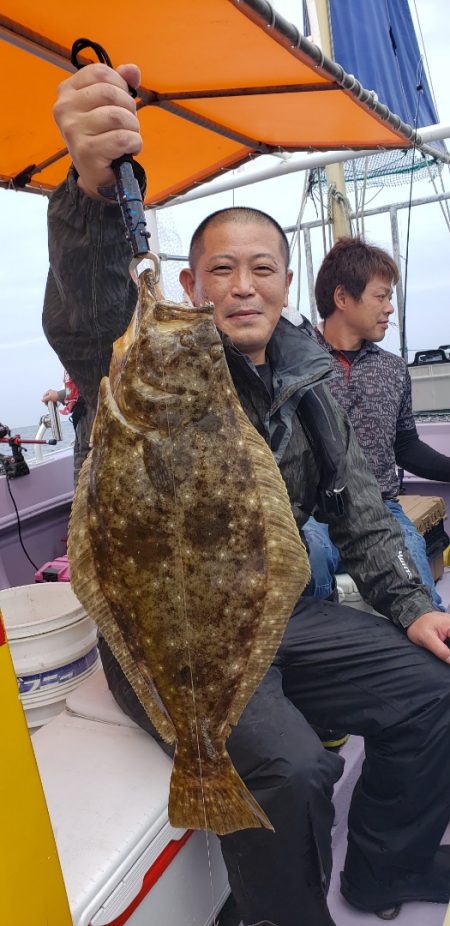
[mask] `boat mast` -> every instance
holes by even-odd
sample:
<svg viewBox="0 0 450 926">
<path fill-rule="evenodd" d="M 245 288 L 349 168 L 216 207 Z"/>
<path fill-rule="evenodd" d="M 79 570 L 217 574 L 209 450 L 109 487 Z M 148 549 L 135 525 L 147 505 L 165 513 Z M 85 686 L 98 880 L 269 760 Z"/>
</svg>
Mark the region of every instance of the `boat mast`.
<svg viewBox="0 0 450 926">
<path fill-rule="evenodd" d="M 327 166 L 325 170 L 326 176 L 331 229 L 334 242 L 341 237 L 351 235 L 351 229 L 345 183 L 343 163 L 335 163 Z M 328 0 L 306 0 L 311 31 L 311 38 L 314 43 L 319 46 L 326 56 L 334 61 Z"/>
</svg>

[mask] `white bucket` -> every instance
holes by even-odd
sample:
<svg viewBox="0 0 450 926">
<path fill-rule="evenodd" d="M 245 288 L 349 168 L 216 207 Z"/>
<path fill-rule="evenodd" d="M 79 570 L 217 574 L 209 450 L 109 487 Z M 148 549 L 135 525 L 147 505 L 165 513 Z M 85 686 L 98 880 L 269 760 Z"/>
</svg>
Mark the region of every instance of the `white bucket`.
<svg viewBox="0 0 450 926">
<path fill-rule="evenodd" d="M 67 694 L 99 668 L 96 625 L 86 613 L 73 592 L 69 583 L 38 583 L 33 585 L 17 587 L 0 591 L 0 606 L 3 616 L 12 658 L 19 683 L 19 690 L 29 727 L 40 726 L 64 709 Z"/>
</svg>

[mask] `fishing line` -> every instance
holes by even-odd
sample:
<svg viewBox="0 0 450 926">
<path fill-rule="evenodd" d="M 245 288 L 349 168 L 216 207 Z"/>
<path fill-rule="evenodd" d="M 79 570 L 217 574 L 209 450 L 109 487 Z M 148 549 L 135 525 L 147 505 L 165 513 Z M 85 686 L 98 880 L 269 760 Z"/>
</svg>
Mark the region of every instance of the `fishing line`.
<svg viewBox="0 0 450 926">
<path fill-rule="evenodd" d="M 214 919 L 212 926 L 217 926 L 215 910 L 216 906 L 215 894 L 212 873 L 212 866 L 207 821 L 206 802 L 204 792 L 201 753 L 200 747 L 199 728 L 191 652 L 188 631 L 189 627 L 187 613 L 187 606 L 184 569 L 183 565 L 180 536 L 178 531 L 178 546 L 181 565 L 183 610 L 186 632 L 187 649 L 192 696 L 194 721 L 197 743 L 197 749 L 200 773 L 200 781 L 205 827 L 205 837 L 211 893 L 211 899 Z M 174 471 L 173 459 L 173 440 L 170 425 L 170 421 L 167 400 L 165 406 L 167 427 L 172 455 L 172 463 L 171 470 L 173 493 L 177 516 L 179 510 Z M 151 269 L 151 285 L 153 299 L 157 300 L 157 278 L 155 272 Z M 133 320 L 133 325 L 137 324 L 140 318 L 139 279 L 137 278 L 138 301 Z M 110 382 L 111 394 L 115 397 L 120 385 L 120 377 L 116 375 L 114 387 Z M 163 377 L 163 385 L 167 386 L 165 359 L 161 354 Z M 121 365 L 121 370 L 125 370 L 130 358 L 130 351 L 128 350 L 124 360 Z M 99 355 L 102 347 L 98 341 Z"/>
<path fill-rule="evenodd" d="M 179 530 L 177 542 L 181 569 L 182 586 L 181 587 L 183 614 L 185 624 L 188 662 L 191 686 L 193 709 L 195 731 L 197 743 L 197 750 L 200 773 L 200 781 L 205 827 L 205 835 L 211 894 L 212 907 L 214 911 L 216 906 L 212 870 L 212 866 L 207 821 L 206 802 L 204 792 L 198 718 L 192 662 L 192 657 L 189 638 L 189 626 L 187 612 L 187 606 L 185 576 L 182 556 L 180 532 Z M 171 473 L 173 494 L 177 518 L 179 510 L 174 470 L 173 441 L 167 399 L 165 405 L 167 429 L 171 451 Z M 160 353 L 163 383 L 167 393 L 166 365 L 164 355 Z M 156 279 L 154 271 L 150 271 L 152 275 L 151 281 L 152 297 L 156 300 Z M 140 317 L 140 304 L 139 299 L 133 324 L 136 324 Z M 130 351 L 128 351 L 120 369 L 124 370 L 130 358 Z M 114 397 L 120 385 L 118 376 L 114 386 L 111 390 Z M 215 912 L 213 926 L 217 924 Z"/>
<path fill-rule="evenodd" d="M 190 677 L 195 730 L 200 776 L 200 785 L 202 798 L 205 828 L 205 838 L 211 893 L 211 899 L 214 919 L 213 926 L 217 924 L 215 912 L 216 904 L 212 872 L 212 867 L 206 806 L 204 790 L 202 765 L 197 708 L 191 651 L 189 635 L 189 624 L 188 620 L 185 575 L 182 553 L 180 530 L 178 530 L 177 542 L 181 568 L 183 615 L 185 623 L 187 651 Z M 167 428 L 171 453 L 171 471 L 173 494 L 176 512 L 175 512 L 179 528 L 179 511 L 178 498 L 174 470 L 174 444 L 170 424 L 170 419 L 167 399 L 165 405 Z M 165 359 L 161 351 L 163 385 L 167 394 L 167 385 Z"/>
</svg>

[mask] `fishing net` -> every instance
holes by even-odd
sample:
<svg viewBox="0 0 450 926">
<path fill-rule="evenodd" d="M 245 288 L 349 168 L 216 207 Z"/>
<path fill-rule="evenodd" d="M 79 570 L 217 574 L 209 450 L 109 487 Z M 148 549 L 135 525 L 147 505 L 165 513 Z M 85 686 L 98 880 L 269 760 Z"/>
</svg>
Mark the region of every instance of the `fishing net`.
<svg viewBox="0 0 450 926">
<path fill-rule="evenodd" d="M 188 258 L 183 256 L 183 245 L 179 234 L 176 228 L 171 208 L 158 213 L 158 241 L 161 264 L 161 285 L 165 298 L 177 302 L 181 302 L 186 298 L 178 279 L 181 268 L 188 263 Z"/>
<path fill-rule="evenodd" d="M 416 179 L 433 179 L 439 176 L 444 165 L 430 156 L 425 156 L 420 151 L 408 149 L 378 152 L 363 158 L 343 162 L 345 181 L 360 186 L 364 185 L 368 187 L 379 186 L 382 179 L 384 186 L 399 186 L 411 182 L 411 175 Z M 325 169 L 318 171 L 321 185 L 327 185 Z"/>
</svg>

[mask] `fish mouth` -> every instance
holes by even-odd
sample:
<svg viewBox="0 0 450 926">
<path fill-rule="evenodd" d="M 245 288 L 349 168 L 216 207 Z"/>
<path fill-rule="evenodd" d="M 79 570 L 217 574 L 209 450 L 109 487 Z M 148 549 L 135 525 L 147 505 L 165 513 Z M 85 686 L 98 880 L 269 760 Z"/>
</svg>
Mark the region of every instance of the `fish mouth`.
<svg viewBox="0 0 450 926">
<path fill-rule="evenodd" d="M 180 397 L 163 389 L 163 388 L 149 384 L 140 382 L 138 392 L 140 396 L 145 399 L 149 399 L 158 400 L 180 398 Z"/>
<path fill-rule="evenodd" d="M 155 402 L 174 399 L 180 400 L 180 396 L 165 390 L 163 388 L 149 384 L 140 381 L 138 385 L 134 384 L 133 391 L 135 396 L 142 400 L 147 400 Z M 116 397 L 116 390 L 112 389 L 112 395 L 115 400 Z"/>
</svg>

